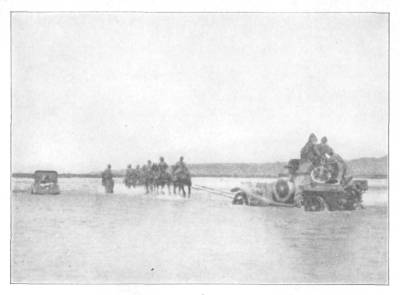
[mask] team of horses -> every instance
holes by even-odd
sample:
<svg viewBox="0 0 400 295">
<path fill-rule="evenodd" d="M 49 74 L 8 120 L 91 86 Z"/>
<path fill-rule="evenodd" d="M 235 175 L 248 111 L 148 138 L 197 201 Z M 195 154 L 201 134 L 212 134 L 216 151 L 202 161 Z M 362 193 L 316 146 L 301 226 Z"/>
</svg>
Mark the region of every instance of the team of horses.
<svg viewBox="0 0 400 295">
<path fill-rule="evenodd" d="M 159 193 L 163 194 L 166 186 L 170 195 L 171 193 L 171 187 L 173 194 L 180 194 L 184 197 L 190 197 L 191 193 L 191 185 L 192 187 L 191 177 L 189 171 L 173 166 L 167 170 L 163 172 L 156 164 L 149 171 L 145 171 L 140 173 L 135 173 L 132 175 L 125 177 L 124 181 L 125 185 L 129 188 L 138 185 L 144 185 L 146 189 L 146 194 L 153 193 Z"/>
</svg>

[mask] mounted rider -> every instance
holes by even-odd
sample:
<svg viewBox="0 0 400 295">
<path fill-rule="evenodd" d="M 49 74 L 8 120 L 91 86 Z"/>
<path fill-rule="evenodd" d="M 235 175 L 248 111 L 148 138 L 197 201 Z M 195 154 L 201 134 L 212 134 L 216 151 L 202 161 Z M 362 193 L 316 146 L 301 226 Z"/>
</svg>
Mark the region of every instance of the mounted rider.
<svg viewBox="0 0 400 295">
<path fill-rule="evenodd" d="M 184 158 L 182 155 L 179 160 L 173 167 L 173 171 L 172 176 L 174 183 L 174 193 L 175 191 L 176 186 L 179 187 L 179 191 L 182 191 L 184 197 L 186 195 L 185 188 L 186 185 L 188 189 L 188 194 L 190 198 L 191 190 L 191 185 L 192 185 L 190 172 L 185 162 L 184 163 Z"/>
<path fill-rule="evenodd" d="M 148 159 L 146 167 L 145 165 L 144 168 L 144 180 L 146 189 L 146 193 L 149 193 L 152 188 L 153 176 L 153 165 L 150 159 L 149 161 Z"/>
<path fill-rule="evenodd" d="M 136 180 L 137 184 L 139 184 L 141 177 L 141 169 L 140 165 L 137 165 L 135 169 L 134 168 L 134 173 Z"/>
<path fill-rule="evenodd" d="M 186 174 L 190 175 L 189 169 L 187 167 L 184 161 L 184 157 L 182 155 L 179 160 L 175 165 L 175 171 L 173 171 L 177 174 Z"/>
<path fill-rule="evenodd" d="M 130 163 L 127 167 L 124 179 L 124 184 L 129 187 L 131 186 L 135 187 L 136 185 L 136 173 L 134 169 L 133 169 L 131 164 Z"/>
<path fill-rule="evenodd" d="M 152 174 L 152 179 L 153 181 L 157 178 L 159 170 L 158 164 L 157 163 L 153 163 L 151 168 Z"/>
<path fill-rule="evenodd" d="M 165 161 L 163 157 L 160 157 L 160 161 L 159 162 L 158 167 L 160 174 L 161 177 L 165 176 L 167 173 L 168 168 L 168 164 Z"/>
<path fill-rule="evenodd" d="M 134 171 L 131 164 L 130 163 L 127 167 L 125 175 L 126 178 L 130 178 L 134 175 Z"/>
</svg>

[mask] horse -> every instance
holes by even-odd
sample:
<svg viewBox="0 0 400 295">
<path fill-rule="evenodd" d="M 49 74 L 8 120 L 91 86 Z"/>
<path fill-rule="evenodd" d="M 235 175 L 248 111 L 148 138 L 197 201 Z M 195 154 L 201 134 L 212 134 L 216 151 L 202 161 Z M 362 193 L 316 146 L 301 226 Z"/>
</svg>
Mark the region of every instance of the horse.
<svg viewBox="0 0 400 295">
<path fill-rule="evenodd" d="M 138 176 L 135 171 L 131 173 L 126 175 L 124 178 L 123 182 L 127 188 L 131 188 L 131 187 L 135 188 L 138 182 Z"/>
<path fill-rule="evenodd" d="M 155 176 L 156 172 L 154 168 L 155 167 L 150 168 L 152 169 L 146 170 L 144 177 L 144 182 L 146 190 L 146 194 L 148 194 L 154 192 L 155 188 Z"/>
<path fill-rule="evenodd" d="M 186 196 L 185 186 L 187 186 L 188 192 L 188 198 L 190 198 L 191 194 L 191 185 L 192 187 L 191 177 L 189 171 L 174 171 L 173 175 L 172 175 L 174 190 L 174 194 L 176 194 L 176 188 L 178 188 L 178 193 L 182 193 L 184 198 Z"/>
<path fill-rule="evenodd" d="M 158 169 L 158 170 L 155 174 L 154 181 L 155 189 L 157 192 L 157 194 L 160 190 L 161 188 L 161 193 L 164 194 L 164 187 L 167 186 L 168 190 L 168 194 L 171 194 L 171 190 L 170 189 L 172 183 L 173 185 L 172 175 L 170 171 L 160 171 L 160 169 Z"/>
</svg>

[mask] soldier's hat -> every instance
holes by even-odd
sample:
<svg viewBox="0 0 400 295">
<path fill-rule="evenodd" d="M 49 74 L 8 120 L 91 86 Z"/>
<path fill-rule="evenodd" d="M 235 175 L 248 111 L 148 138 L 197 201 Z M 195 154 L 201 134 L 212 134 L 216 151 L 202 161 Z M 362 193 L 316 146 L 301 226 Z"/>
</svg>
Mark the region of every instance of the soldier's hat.
<svg viewBox="0 0 400 295">
<path fill-rule="evenodd" d="M 312 132 L 309 136 L 309 141 L 311 141 L 311 139 L 317 139 L 317 136 L 313 133 Z"/>
</svg>

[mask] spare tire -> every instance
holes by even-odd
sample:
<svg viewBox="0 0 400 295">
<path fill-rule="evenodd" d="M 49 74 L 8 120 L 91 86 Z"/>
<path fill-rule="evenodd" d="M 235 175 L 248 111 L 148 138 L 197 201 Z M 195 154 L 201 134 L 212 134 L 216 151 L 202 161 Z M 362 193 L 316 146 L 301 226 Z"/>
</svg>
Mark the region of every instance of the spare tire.
<svg viewBox="0 0 400 295">
<path fill-rule="evenodd" d="M 294 194 L 294 184 L 288 180 L 280 179 L 278 181 L 273 184 L 273 189 L 272 196 L 274 201 L 281 203 L 287 203 L 293 200 Z"/>
<path fill-rule="evenodd" d="M 321 184 L 326 184 L 330 179 L 331 181 L 332 175 L 329 169 L 326 167 L 322 165 L 314 167 L 310 173 L 310 176 L 313 182 Z"/>
</svg>

